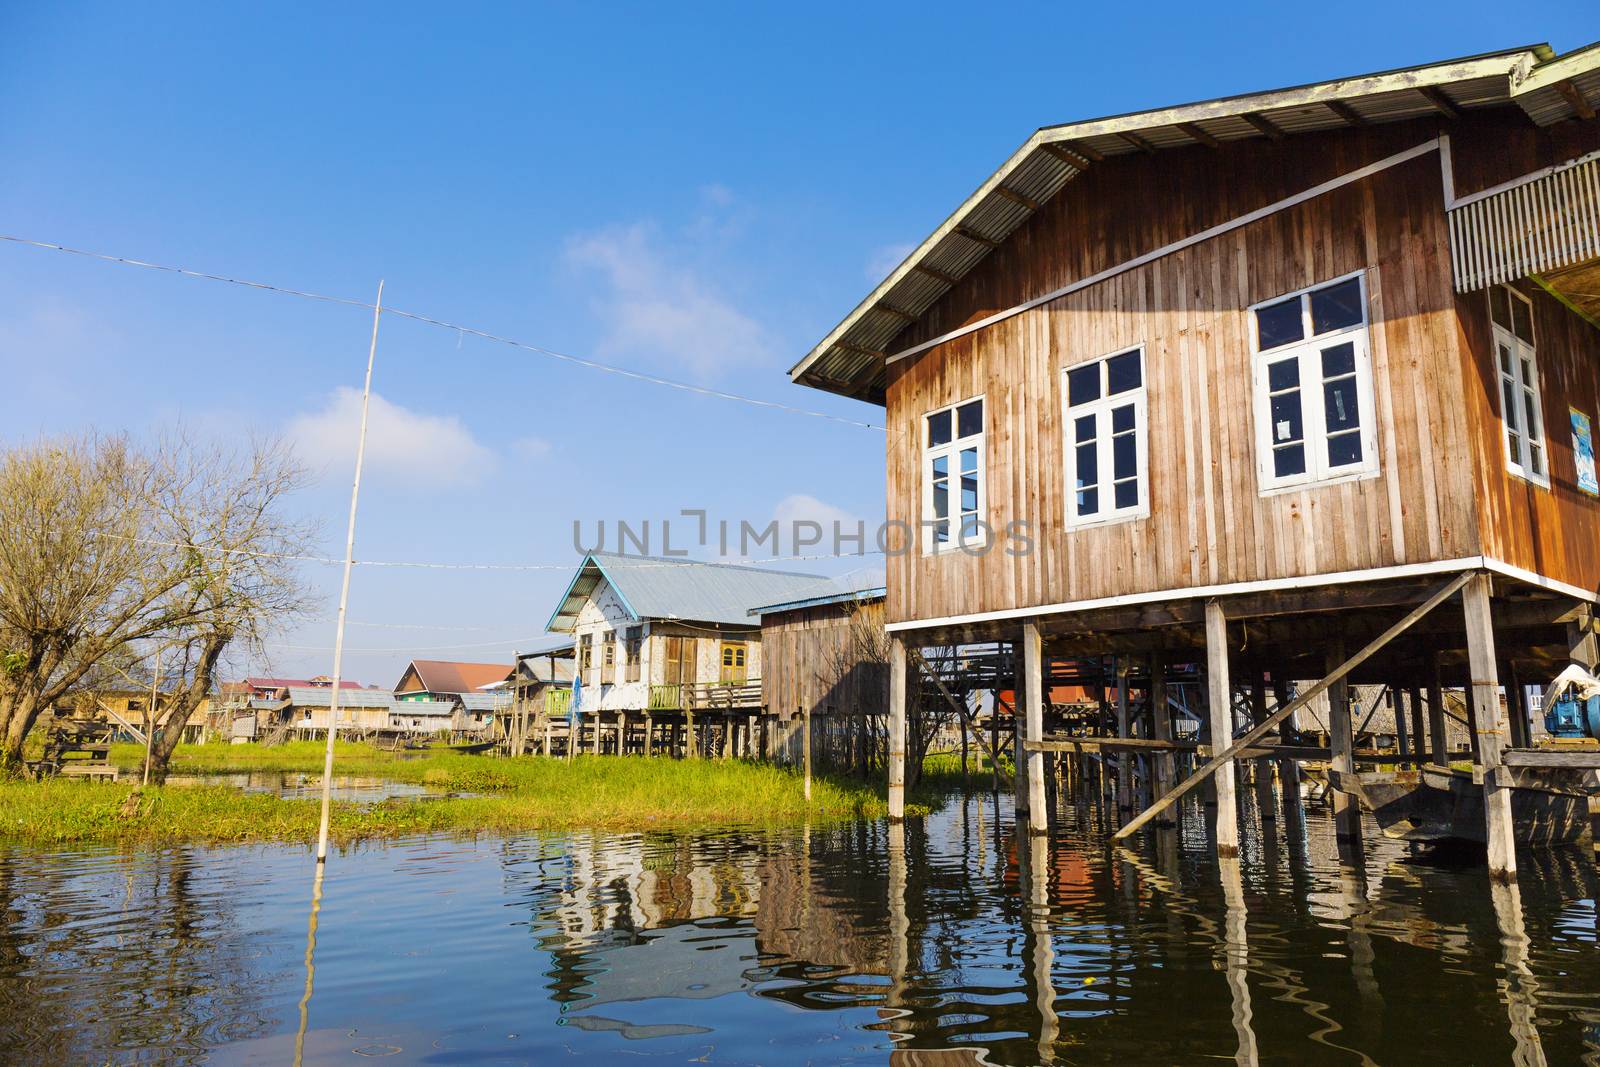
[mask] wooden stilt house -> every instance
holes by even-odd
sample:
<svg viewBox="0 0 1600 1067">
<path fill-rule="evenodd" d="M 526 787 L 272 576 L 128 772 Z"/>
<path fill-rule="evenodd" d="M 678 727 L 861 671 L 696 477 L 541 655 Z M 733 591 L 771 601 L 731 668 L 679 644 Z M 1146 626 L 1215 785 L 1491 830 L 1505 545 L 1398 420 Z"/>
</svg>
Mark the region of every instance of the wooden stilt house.
<svg viewBox="0 0 1600 1067">
<path fill-rule="evenodd" d="M 1301 757 L 1329 762 L 1342 831 L 1353 835 L 1362 792 L 1347 693 L 1353 683 L 1385 684 L 1415 712 L 1404 753 L 1424 777 L 1470 758 L 1474 773 L 1442 787 L 1477 792 L 1494 874 L 1514 876 L 1515 792 L 1551 772 L 1549 754 L 1531 748 L 1521 683 L 1546 680 L 1571 659 L 1595 663 L 1593 609 L 1600 580 L 1600 500 L 1593 455 L 1600 380 L 1600 45 L 1560 57 L 1541 45 L 1365 76 L 1039 129 L 791 371 L 795 382 L 886 406 L 888 519 L 907 536 L 887 564 L 892 714 L 905 703 L 908 646 L 1004 640 L 1020 652 L 1019 806 L 1043 829 L 1046 761 L 1066 742 L 1046 736 L 1046 661 L 1077 658 L 1104 665 L 1125 766 L 1148 769 L 1156 801 L 1145 814 L 1136 788 L 1120 795 L 1128 830 L 1161 816 L 1175 797 L 1167 674 L 1174 663 L 1202 667 L 1207 750 L 1228 755 L 1201 768 L 1215 779 L 1219 851 L 1238 846 L 1234 756 L 1292 779 Z M 1444 750 L 1448 688 L 1463 690 L 1475 732 L 1471 754 Z M 1296 746 L 1295 718 L 1314 701 L 1327 702 L 1328 747 Z M 902 810 L 892 765 L 890 811 Z"/>
</svg>

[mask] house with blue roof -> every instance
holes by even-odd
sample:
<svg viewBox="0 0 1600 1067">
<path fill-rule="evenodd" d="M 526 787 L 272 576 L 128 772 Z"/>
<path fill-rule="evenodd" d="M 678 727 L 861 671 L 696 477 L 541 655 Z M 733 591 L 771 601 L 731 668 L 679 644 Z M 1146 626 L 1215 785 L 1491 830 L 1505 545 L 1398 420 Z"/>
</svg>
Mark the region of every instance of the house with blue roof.
<svg viewBox="0 0 1600 1067">
<path fill-rule="evenodd" d="M 659 728 L 693 727 L 693 720 L 724 723 L 725 752 L 736 743 L 736 728 L 745 729 L 744 748 L 751 746 L 753 729 L 746 721 L 761 708 L 761 630 L 751 611 L 760 606 L 836 593 L 834 580 L 824 576 L 678 558 L 633 556 L 596 552 L 585 556 L 547 624 L 549 632 L 572 636 L 580 690 L 579 729 L 589 731 L 576 742 L 591 750 L 653 751 Z"/>
</svg>

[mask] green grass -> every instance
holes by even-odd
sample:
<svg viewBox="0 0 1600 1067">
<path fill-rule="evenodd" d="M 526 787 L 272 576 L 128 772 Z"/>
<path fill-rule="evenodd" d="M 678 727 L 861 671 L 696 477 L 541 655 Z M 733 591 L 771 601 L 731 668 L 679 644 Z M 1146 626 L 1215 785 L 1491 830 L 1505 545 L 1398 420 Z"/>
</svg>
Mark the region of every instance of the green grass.
<svg viewBox="0 0 1600 1067">
<path fill-rule="evenodd" d="M 508 759 L 443 753 L 410 760 L 354 743 L 339 745 L 335 774 L 384 777 L 477 796 L 335 804 L 331 828 L 336 841 L 442 831 L 469 833 L 586 827 L 618 830 L 663 827 L 752 826 L 883 815 L 880 791 L 871 786 L 818 777 L 810 804 L 804 800 L 801 777 L 790 769 L 742 761 L 580 757 L 571 762 L 535 757 Z M 125 816 L 132 785 L 57 780 L 40 783 L 0 782 L 0 837 L 40 844 L 99 843 L 155 845 L 191 841 L 314 840 L 320 808 L 315 801 L 249 794 L 227 786 L 173 786 L 144 790 Z M 174 762 L 174 773 L 275 770 L 321 773 L 322 743 L 303 742 L 268 748 L 220 745 L 180 746 Z M 137 746 L 116 746 L 112 757 L 120 766 L 137 767 L 141 754 Z"/>
</svg>

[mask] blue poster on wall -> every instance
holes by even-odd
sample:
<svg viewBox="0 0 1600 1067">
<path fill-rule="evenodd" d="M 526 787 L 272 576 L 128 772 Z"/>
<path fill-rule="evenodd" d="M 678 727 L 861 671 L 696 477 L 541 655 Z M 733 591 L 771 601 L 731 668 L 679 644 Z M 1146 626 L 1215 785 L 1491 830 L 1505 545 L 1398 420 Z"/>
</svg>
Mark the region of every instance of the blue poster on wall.
<svg viewBox="0 0 1600 1067">
<path fill-rule="evenodd" d="M 1597 473 L 1590 417 L 1576 409 L 1569 409 L 1571 423 L 1578 488 L 1592 496 L 1600 496 L 1600 479 Z"/>
</svg>

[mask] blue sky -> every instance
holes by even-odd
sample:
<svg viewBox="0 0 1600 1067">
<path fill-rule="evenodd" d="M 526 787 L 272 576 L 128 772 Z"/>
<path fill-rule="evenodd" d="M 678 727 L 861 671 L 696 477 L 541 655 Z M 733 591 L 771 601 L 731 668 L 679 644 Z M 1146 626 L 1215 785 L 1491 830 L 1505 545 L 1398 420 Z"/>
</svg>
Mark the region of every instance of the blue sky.
<svg viewBox="0 0 1600 1067">
<path fill-rule="evenodd" d="M 365 300 L 385 278 L 387 303 L 562 351 L 875 423 L 880 410 L 789 386 L 784 371 L 1038 125 L 1377 70 L 1545 40 L 1563 52 L 1600 36 L 1592 2 L 1290 5 L 612 5 L 298 6 L 21 4 L 0 2 L 0 232 Z M 694 507 L 731 520 L 883 515 L 882 433 L 663 389 L 390 317 L 383 322 L 375 381 L 378 404 L 356 554 L 374 560 L 573 564 L 572 521 L 660 519 Z M 178 420 L 211 434 L 290 434 L 321 475 L 296 506 L 324 519 L 326 555 L 340 553 L 353 435 L 349 418 L 365 360 L 370 315 L 358 310 L 0 244 L 0 434 L 8 441 L 88 428 L 144 434 Z M 391 685 L 410 656 L 505 660 L 513 647 L 535 647 L 569 571 L 488 571 L 359 569 L 353 582 L 346 676 Z M 324 608 L 276 645 L 266 667 L 289 674 L 328 670 L 337 569 L 308 564 Z M 872 560 L 795 566 L 837 573 Z"/>
</svg>

